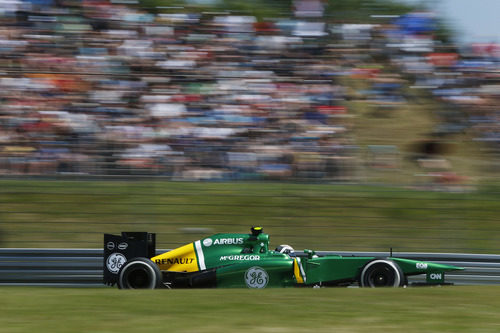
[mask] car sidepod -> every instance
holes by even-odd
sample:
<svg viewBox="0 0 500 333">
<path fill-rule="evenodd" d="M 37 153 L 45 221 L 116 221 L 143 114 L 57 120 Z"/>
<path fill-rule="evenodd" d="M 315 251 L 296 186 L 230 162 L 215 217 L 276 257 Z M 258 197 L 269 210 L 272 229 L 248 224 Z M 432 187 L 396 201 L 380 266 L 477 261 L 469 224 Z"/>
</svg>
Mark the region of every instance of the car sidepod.
<svg viewBox="0 0 500 333">
<path fill-rule="evenodd" d="M 263 288 L 280 287 L 290 287 L 295 285 L 295 281 L 293 277 L 293 259 L 280 259 L 274 260 L 261 260 L 257 262 L 246 261 L 218 268 L 216 271 L 217 287 L 232 288 L 255 288 L 259 289 Z"/>
<path fill-rule="evenodd" d="M 356 281 L 363 267 L 369 262 L 375 258 L 371 257 L 353 257 L 331 256 L 321 256 L 323 257 L 303 258 L 297 258 L 297 266 L 302 279 L 297 279 L 297 283 L 305 285 L 340 285 Z"/>
</svg>

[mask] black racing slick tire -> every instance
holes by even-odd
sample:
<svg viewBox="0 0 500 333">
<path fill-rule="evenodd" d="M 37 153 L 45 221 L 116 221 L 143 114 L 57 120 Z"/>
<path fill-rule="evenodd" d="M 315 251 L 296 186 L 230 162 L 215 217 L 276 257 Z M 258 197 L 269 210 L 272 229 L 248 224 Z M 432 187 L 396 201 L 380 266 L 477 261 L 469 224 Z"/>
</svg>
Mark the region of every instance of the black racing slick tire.
<svg viewBox="0 0 500 333">
<path fill-rule="evenodd" d="M 123 289 L 153 289 L 160 288 L 162 284 L 162 274 L 159 268 L 155 263 L 148 259 L 137 257 L 139 258 L 134 258 L 126 262 L 120 269 L 118 280 L 118 288 Z"/>
<path fill-rule="evenodd" d="M 398 265 L 394 262 L 390 260 L 384 259 L 379 259 L 371 261 L 364 266 L 360 276 L 360 287 L 370 287 L 374 288 L 379 287 L 400 287 L 404 285 L 406 280 L 404 275 L 402 271 Z"/>
</svg>

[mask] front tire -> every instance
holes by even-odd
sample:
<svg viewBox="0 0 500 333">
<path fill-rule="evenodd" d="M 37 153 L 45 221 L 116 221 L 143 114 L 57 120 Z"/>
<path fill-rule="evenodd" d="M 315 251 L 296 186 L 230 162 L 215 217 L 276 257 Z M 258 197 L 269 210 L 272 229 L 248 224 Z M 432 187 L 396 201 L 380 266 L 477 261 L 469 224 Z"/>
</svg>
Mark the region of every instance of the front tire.
<svg viewBox="0 0 500 333">
<path fill-rule="evenodd" d="M 397 264 L 390 260 L 381 259 L 377 260 L 374 260 L 366 264 L 361 273 L 360 278 L 360 287 L 370 287 L 374 288 L 379 287 L 398 287 L 403 286 L 405 280 L 404 275 L 402 271 Z"/>
<path fill-rule="evenodd" d="M 155 289 L 160 287 L 162 282 L 162 274 L 158 266 L 150 260 L 146 258 L 134 258 L 124 264 L 119 272 L 118 285 L 119 289 Z"/>
</svg>

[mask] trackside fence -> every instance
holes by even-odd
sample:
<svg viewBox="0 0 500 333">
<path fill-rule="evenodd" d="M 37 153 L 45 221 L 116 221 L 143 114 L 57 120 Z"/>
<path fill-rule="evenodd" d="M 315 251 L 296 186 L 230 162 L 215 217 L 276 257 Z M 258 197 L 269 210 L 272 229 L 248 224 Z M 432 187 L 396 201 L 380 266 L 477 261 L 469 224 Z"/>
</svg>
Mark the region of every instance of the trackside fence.
<svg viewBox="0 0 500 333">
<path fill-rule="evenodd" d="M 8 248 L 0 250 L 0 285 L 35 286 L 80 287 L 99 287 L 104 286 L 102 282 L 103 250 L 99 249 L 25 249 Z M 500 255 L 437 253 L 412 253 L 394 252 L 392 256 L 454 265 L 464 267 L 463 271 L 452 272 L 447 274 L 446 281 L 459 285 L 500 285 Z M 368 256 L 387 257 L 390 253 L 376 252 L 339 252 L 325 251 L 318 254 L 336 253 L 345 256 Z M 409 282 L 422 282 L 426 276 L 412 277 Z M 158 250 L 159 253 L 167 250 Z"/>
</svg>

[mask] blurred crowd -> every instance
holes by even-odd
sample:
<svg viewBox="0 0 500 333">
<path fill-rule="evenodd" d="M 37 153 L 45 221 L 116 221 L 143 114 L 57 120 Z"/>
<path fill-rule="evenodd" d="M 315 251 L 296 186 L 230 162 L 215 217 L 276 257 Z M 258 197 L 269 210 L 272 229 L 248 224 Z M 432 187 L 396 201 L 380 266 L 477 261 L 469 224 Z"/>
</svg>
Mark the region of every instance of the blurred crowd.
<svg viewBox="0 0 500 333">
<path fill-rule="evenodd" d="M 83 1 L 67 6 L 11 1 L 0 2 L 0 175 L 28 175 L 78 174 L 95 175 L 159 175 L 177 179 L 320 179 L 343 180 L 353 179 L 359 156 L 359 148 L 352 134 L 352 117 L 346 103 L 351 97 L 343 78 L 363 78 L 371 87 L 358 93 L 383 109 L 408 102 L 403 85 L 425 90 L 450 108 L 442 110 L 435 132 L 445 135 L 472 128 L 477 131 L 476 140 L 486 141 L 496 150 L 500 139 L 498 104 L 500 49 L 492 44 L 464 51 L 435 41 L 433 17 L 427 13 L 414 13 L 384 24 L 329 24 L 322 16 L 321 2 L 317 0 L 298 1 L 294 18 L 259 21 L 254 16 L 208 13 L 151 14 L 131 5 L 112 4 L 105 1 Z"/>
</svg>

